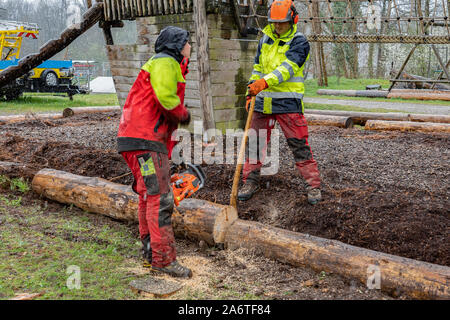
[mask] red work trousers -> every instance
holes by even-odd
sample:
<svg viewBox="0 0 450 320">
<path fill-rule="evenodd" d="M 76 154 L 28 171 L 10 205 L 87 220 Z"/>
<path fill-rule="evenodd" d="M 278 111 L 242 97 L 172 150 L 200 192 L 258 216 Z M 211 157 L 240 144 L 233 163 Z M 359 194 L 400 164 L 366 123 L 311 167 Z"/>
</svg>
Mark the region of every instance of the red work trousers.
<svg viewBox="0 0 450 320">
<path fill-rule="evenodd" d="M 306 120 L 303 114 L 294 113 L 278 114 L 265 114 L 258 112 L 254 112 L 251 124 L 251 128 L 255 130 L 258 137 L 258 145 L 249 143 L 249 154 L 244 165 L 243 174 L 243 179 L 244 183 L 248 178 L 259 182 L 260 170 L 263 164 L 266 153 L 267 145 L 270 140 L 271 135 L 271 131 L 274 127 L 277 120 L 287 140 L 288 145 L 293 153 L 296 167 L 301 175 L 311 188 L 320 188 L 321 181 L 317 163 L 314 159 L 311 149 L 308 143 L 308 129 Z M 267 129 L 267 136 L 260 137 L 259 133 L 261 129 Z M 254 155 L 258 155 L 257 159 L 250 159 Z"/>
<path fill-rule="evenodd" d="M 139 229 L 141 241 L 150 235 L 150 243 L 152 254 L 152 258 L 151 265 L 157 267 L 164 267 L 176 260 L 176 252 L 174 235 L 171 221 L 174 205 L 173 193 L 170 184 L 170 173 L 168 155 L 152 151 L 141 151 L 133 151 L 123 152 L 122 155 L 132 172 L 134 177 L 133 190 L 139 194 L 139 205 L 138 209 L 139 223 Z"/>
</svg>

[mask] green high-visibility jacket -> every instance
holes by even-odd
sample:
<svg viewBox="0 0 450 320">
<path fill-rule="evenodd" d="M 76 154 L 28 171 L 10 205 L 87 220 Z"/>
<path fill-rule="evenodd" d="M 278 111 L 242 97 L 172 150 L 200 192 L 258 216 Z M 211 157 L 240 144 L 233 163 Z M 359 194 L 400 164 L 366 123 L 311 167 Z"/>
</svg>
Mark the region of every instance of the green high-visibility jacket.
<svg viewBox="0 0 450 320">
<path fill-rule="evenodd" d="M 256 96 L 255 111 L 267 114 L 294 113 L 304 113 L 303 97 L 305 92 L 303 71 L 305 62 L 309 59 L 310 46 L 304 35 L 297 31 L 297 26 L 295 25 L 288 31 L 279 37 L 274 31 L 272 24 L 268 24 L 263 31 L 264 35 L 259 42 L 253 70 L 250 81 L 264 78 L 268 84 L 268 88 L 262 91 Z"/>
</svg>

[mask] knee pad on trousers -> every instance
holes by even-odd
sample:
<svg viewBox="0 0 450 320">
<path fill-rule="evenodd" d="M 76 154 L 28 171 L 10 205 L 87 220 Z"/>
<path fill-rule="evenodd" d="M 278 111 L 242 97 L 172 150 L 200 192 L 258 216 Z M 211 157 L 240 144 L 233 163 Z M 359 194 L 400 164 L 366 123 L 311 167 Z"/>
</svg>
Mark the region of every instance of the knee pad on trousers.
<svg viewBox="0 0 450 320">
<path fill-rule="evenodd" d="M 160 205 L 158 222 L 160 227 L 171 225 L 171 218 L 173 213 L 174 203 L 173 192 L 168 192 L 170 193 L 162 194 L 160 197 Z"/>
<path fill-rule="evenodd" d="M 301 162 L 305 161 L 310 160 L 313 158 L 310 146 L 306 144 L 306 139 L 288 138 L 287 142 L 294 155 L 295 162 Z"/>
</svg>

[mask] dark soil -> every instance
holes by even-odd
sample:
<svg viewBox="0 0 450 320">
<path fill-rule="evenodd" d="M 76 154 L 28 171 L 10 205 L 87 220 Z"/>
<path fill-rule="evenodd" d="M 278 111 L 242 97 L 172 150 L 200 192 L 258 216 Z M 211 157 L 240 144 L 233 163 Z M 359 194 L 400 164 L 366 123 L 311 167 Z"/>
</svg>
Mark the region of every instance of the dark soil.
<svg viewBox="0 0 450 320">
<path fill-rule="evenodd" d="M 294 168 L 294 161 L 283 136 L 280 137 L 280 169 L 276 175 L 263 177 L 261 183 L 262 190 L 250 201 L 239 204 L 238 210 L 240 217 L 295 231 L 340 241 L 354 245 L 401 256 L 443 265 L 450 266 L 449 163 L 450 134 L 436 134 L 383 132 L 372 132 L 359 129 L 341 129 L 330 127 L 310 127 L 310 143 L 319 167 L 323 181 L 322 191 L 323 201 L 314 207 L 306 203 L 306 188 L 303 181 Z M 12 161 L 26 163 L 30 166 L 30 178 L 36 170 L 48 167 L 88 176 L 97 176 L 110 179 L 128 172 L 127 166 L 115 150 L 115 137 L 117 132 L 118 118 L 117 114 L 80 116 L 51 122 L 31 121 L 13 125 L 0 126 L 0 161 Z M 205 167 L 208 178 L 206 187 L 198 193 L 198 198 L 224 204 L 228 203 L 234 171 L 234 165 L 210 165 Z M 129 183 L 131 178 L 127 177 L 117 181 L 121 183 Z"/>
</svg>

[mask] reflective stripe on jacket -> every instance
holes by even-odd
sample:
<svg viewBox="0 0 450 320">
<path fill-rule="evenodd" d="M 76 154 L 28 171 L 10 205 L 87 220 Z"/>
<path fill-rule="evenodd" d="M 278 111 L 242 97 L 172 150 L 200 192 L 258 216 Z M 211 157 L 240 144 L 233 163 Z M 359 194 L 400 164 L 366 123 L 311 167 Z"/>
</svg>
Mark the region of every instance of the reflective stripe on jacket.
<svg viewBox="0 0 450 320">
<path fill-rule="evenodd" d="M 257 80 L 264 77 L 268 85 L 268 88 L 259 93 L 256 97 L 255 111 L 262 112 L 266 114 L 287 113 L 303 113 L 304 109 L 303 102 L 304 90 L 304 79 L 303 72 L 305 63 L 309 58 L 310 45 L 304 36 L 298 31 L 296 25 L 279 38 L 274 32 L 274 27 L 270 24 L 263 29 L 264 35 L 258 44 L 257 54 L 255 58 L 254 67 L 250 80 Z"/>
<path fill-rule="evenodd" d="M 184 105 L 185 87 L 185 77 L 187 73 L 187 65 L 182 68 L 175 58 L 165 53 L 159 53 L 152 57 L 142 68 L 129 93 L 123 109 L 118 132 L 118 152 L 141 150 L 148 150 L 160 152 L 171 155 L 172 148 L 176 144 L 171 141 L 171 135 L 181 121 L 186 120 L 188 112 Z"/>
</svg>

